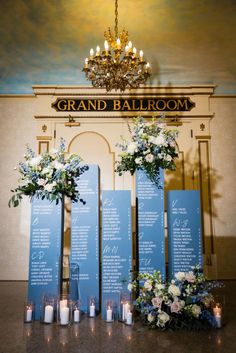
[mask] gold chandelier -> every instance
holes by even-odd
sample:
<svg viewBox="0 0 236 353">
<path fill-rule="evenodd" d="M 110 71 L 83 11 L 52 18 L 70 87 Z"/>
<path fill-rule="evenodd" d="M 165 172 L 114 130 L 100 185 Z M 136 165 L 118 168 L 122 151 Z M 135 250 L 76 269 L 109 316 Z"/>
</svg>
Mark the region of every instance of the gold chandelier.
<svg viewBox="0 0 236 353">
<path fill-rule="evenodd" d="M 118 29 L 118 0 L 115 0 L 115 20 L 114 35 L 109 27 L 104 33 L 105 40 L 104 45 L 104 49 L 102 52 L 99 46 L 96 47 L 96 52 L 91 48 L 89 58 L 85 58 L 85 65 L 82 71 L 85 72 L 86 77 L 92 84 L 95 88 L 104 88 L 108 91 L 115 90 L 125 91 L 125 89 L 138 88 L 141 84 L 145 84 L 146 80 L 150 75 L 150 64 L 144 60 L 142 50 L 139 51 L 139 55 L 137 54 L 137 50 L 128 39 L 128 32 L 125 28 L 119 34 Z"/>
</svg>

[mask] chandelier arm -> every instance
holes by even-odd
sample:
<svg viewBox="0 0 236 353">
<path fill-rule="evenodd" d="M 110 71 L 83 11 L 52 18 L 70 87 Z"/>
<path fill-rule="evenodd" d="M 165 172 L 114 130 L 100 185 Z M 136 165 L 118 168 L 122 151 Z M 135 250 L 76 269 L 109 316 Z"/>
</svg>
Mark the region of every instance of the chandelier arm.
<svg viewBox="0 0 236 353">
<path fill-rule="evenodd" d="M 118 38 L 118 0 L 115 0 L 115 28 L 114 28 L 116 39 Z"/>
</svg>

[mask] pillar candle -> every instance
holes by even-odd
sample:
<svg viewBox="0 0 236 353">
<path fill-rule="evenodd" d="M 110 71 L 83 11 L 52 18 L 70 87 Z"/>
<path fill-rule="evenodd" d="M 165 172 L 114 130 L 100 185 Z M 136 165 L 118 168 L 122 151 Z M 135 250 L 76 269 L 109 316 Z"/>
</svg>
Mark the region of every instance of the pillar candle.
<svg viewBox="0 0 236 353">
<path fill-rule="evenodd" d="M 132 312 L 129 311 L 127 314 L 126 323 L 128 325 L 132 325 Z"/>
<path fill-rule="evenodd" d="M 62 307 L 60 310 L 60 324 L 63 325 L 67 325 L 69 322 L 69 308 L 67 307 Z"/>
<path fill-rule="evenodd" d="M 74 322 L 79 322 L 80 320 L 80 311 L 76 308 L 74 311 Z"/>
<path fill-rule="evenodd" d="M 47 323 L 52 323 L 53 321 L 53 306 L 51 305 L 46 305 L 45 307 L 44 318 L 44 322 Z"/>
<path fill-rule="evenodd" d="M 112 321 L 112 309 L 109 307 L 108 306 L 107 313 L 107 320 L 105 321 L 110 322 Z"/>
<path fill-rule="evenodd" d="M 92 304 L 90 306 L 90 317 L 94 317 L 95 315 L 95 306 L 96 305 Z"/>
<path fill-rule="evenodd" d="M 31 307 L 27 307 L 26 316 L 26 321 L 28 322 L 32 321 L 32 311 Z"/>
</svg>

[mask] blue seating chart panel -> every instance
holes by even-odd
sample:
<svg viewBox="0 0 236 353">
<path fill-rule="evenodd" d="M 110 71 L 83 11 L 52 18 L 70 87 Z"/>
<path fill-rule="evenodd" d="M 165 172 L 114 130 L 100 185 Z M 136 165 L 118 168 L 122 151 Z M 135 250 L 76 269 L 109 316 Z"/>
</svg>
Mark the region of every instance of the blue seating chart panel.
<svg viewBox="0 0 236 353">
<path fill-rule="evenodd" d="M 158 188 L 147 176 L 144 171 L 140 170 L 136 172 L 136 203 L 137 221 L 138 247 L 137 251 L 138 265 L 138 271 L 143 273 L 145 272 L 152 273 L 156 270 L 160 271 L 164 282 L 165 278 L 165 240 L 164 217 L 164 174 L 162 169 L 160 169 L 160 187 Z"/>
<path fill-rule="evenodd" d="M 112 300 L 114 304 L 114 310 L 117 310 L 120 291 L 127 290 L 127 285 L 132 279 L 132 231 L 131 208 L 131 192 L 124 190 L 118 190 L 116 191 L 103 191 L 102 194 L 102 317 L 105 318 L 105 312 L 104 303 L 108 300 Z"/>
<path fill-rule="evenodd" d="M 81 307 L 82 311 L 87 312 L 88 297 L 95 297 L 97 304 L 97 311 L 99 308 L 99 172 L 99 167 L 96 165 L 89 165 L 89 169 L 81 175 L 78 181 L 78 187 L 81 197 L 86 203 L 84 204 L 80 202 L 72 204 L 71 215 L 71 267 L 70 290 L 71 299 L 80 299 L 82 305 Z M 76 271 L 76 263 L 78 267 Z"/>
<path fill-rule="evenodd" d="M 62 247 L 63 221 L 63 214 L 64 206 L 62 202 L 57 203 L 46 200 L 33 199 L 31 210 L 30 248 L 29 271 L 28 300 L 35 302 L 35 319 L 40 320 L 40 309 L 43 295 L 48 295 L 57 296 L 60 294 L 61 282 L 61 272 L 60 268 Z"/>
<path fill-rule="evenodd" d="M 191 270 L 192 266 L 203 265 L 202 250 L 201 214 L 200 205 L 200 192 L 197 190 L 177 190 L 168 192 L 168 223 L 169 245 L 169 277 L 173 278 L 175 273 L 180 272 L 187 272 Z"/>
</svg>

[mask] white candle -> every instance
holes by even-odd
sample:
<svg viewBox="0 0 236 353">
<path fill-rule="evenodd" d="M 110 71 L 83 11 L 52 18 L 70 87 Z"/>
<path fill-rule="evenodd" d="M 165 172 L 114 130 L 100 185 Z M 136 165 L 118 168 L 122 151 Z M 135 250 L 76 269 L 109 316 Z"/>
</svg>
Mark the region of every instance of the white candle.
<svg viewBox="0 0 236 353">
<path fill-rule="evenodd" d="M 132 325 L 132 312 L 129 311 L 127 314 L 126 323 L 128 325 Z"/>
<path fill-rule="evenodd" d="M 28 306 L 26 313 L 26 322 L 28 322 L 32 321 L 32 309 L 29 307 Z"/>
<path fill-rule="evenodd" d="M 215 316 L 216 326 L 217 328 L 221 328 L 221 322 L 222 316 L 221 318 L 222 311 L 220 307 L 219 306 L 215 306 L 217 307 L 213 308 L 214 318 Z"/>
<path fill-rule="evenodd" d="M 53 321 L 53 306 L 51 305 L 46 305 L 45 307 L 44 318 L 44 322 L 47 323 L 52 323 Z"/>
<path fill-rule="evenodd" d="M 80 313 L 79 309 L 76 308 L 74 311 L 74 322 L 79 322 L 80 320 Z"/>
<path fill-rule="evenodd" d="M 112 321 L 112 309 L 109 307 L 108 306 L 107 313 L 107 320 L 105 321 L 110 322 Z"/>
<path fill-rule="evenodd" d="M 90 317 L 94 317 L 95 315 L 95 305 L 92 303 L 90 306 Z"/>
<path fill-rule="evenodd" d="M 67 325 L 69 322 L 69 308 L 67 307 L 62 307 L 60 310 L 60 324 L 63 325 Z"/>
<path fill-rule="evenodd" d="M 63 299 L 65 300 L 60 300 L 60 309 L 66 307 L 67 307 L 67 302 L 68 304 L 67 299 Z"/>
<path fill-rule="evenodd" d="M 127 318 L 127 313 L 129 312 L 130 308 L 129 303 L 124 303 L 122 307 L 122 319 L 124 322 Z"/>
</svg>

